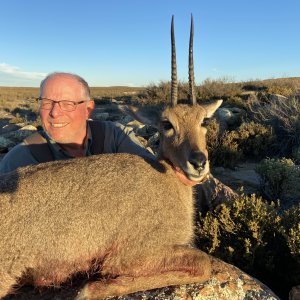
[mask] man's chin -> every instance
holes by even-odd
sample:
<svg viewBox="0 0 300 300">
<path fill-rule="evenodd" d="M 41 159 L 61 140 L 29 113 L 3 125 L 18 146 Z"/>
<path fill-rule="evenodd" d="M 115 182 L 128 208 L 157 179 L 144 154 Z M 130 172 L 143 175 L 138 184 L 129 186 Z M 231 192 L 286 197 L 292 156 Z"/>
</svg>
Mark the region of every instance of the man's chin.
<svg viewBox="0 0 300 300">
<path fill-rule="evenodd" d="M 51 139 L 52 140 L 57 143 L 62 144 L 69 144 L 71 143 L 70 139 L 66 139 L 65 136 L 63 136 L 59 134 L 56 133 L 58 132 L 53 133 L 52 131 L 46 131 L 46 132 Z"/>
</svg>

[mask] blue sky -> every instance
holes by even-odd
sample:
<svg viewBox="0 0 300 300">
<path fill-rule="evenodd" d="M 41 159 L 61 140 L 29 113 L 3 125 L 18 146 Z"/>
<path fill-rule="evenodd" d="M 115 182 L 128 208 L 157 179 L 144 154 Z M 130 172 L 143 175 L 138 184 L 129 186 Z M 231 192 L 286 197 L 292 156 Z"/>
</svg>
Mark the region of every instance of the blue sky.
<svg viewBox="0 0 300 300">
<path fill-rule="evenodd" d="M 193 12 L 195 25 L 194 48 L 195 76 L 197 85 L 207 78 L 217 79 L 225 77 L 233 81 L 300 76 L 300 0 L 294 0 L 168 0 L 39 0 L 0 0 L 0 86 L 37 86 L 46 74 L 55 71 L 73 72 L 85 78 L 91 86 L 114 86 L 119 85 L 142 86 L 170 79 L 170 26 L 172 13 L 175 17 L 175 28 L 178 76 L 181 81 L 188 81 L 188 47 L 190 16 Z"/>
</svg>

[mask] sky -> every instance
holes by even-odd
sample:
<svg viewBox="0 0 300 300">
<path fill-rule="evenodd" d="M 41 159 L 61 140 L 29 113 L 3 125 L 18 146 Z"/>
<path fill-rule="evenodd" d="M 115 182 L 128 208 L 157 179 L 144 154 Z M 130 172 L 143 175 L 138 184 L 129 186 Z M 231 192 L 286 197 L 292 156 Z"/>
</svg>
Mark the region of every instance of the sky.
<svg viewBox="0 0 300 300">
<path fill-rule="evenodd" d="M 125 0 L 0 0 L 0 86 L 8 86 L 37 87 L 47 74 L 58 71 L 75 73 L 81 76 L 92 86 L 145 86 L 170 80 L 171 72 L 170 65 L 171 59 L 170 28 L 172 15 L 174 15 L 178 79 L 185 82 L 188 80 L 188 44 L 191 13 L 194 17 L 194 59 L 196 84 L 200 84 L 206 79 L 224 79 L 236 82 L 250 80 L 300 76 L 300 0 Z"/>
</svg>

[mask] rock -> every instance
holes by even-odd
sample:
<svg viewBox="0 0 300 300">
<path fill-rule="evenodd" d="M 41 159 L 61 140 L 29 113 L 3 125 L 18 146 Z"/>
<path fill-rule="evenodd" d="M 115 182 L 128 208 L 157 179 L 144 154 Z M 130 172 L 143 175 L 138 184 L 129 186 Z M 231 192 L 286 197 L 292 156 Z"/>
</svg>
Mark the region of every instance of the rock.
<svg viewBox="0 0 300 300">
<path fill-rule="evenodd" d="M 231 201 L 238 194 L 232 190 L 229 186 L 227 186 L 211 175 L 210 175 L 206 181 L 202 183 L 195 186 L 194 189 L 195 199 L 197 210 L 204 213 L 210 209 L 214 209 L 218 205 L 227 201 Z"/>
<path fill-rule="evenodd" d="M 227 168 L 214 168 L 211 173 L 222 182 L 225 184 L 227 184 L 234 189 L 237 190 L 242 187 L 244 187 L 244 192 L 247 194 L 257 193 L 260 189 L 261 179 L 259 174 L 255 170 L 257 164 L 251 163 L 242 163 L 237 166 L 234 170 Z"/>
<path fill-rule="evenodd" d="M 21 130 L 33 131 L 31 132 L 36 131 L 37 131 L 37 128 L 35 126 L 31 125 L 26 125 L 21 128 L 19 129 Z"/>
<path fill-rule="evenodd" d="M 37 127 L 31 125 L 27 125 L 15 131 L 11 131 L 5 134 L 3 134 L 3 138 L 4 137 L 7 139 L 12 141 L 13 145 L 15 145 L 21 142 L 27 137 L 37 131 Z"/>
<path fill-rule="evenodd" d="M 21 127 L 15 124 L 7 124 L 5 125 L 1 128 L 0 129 L 0 134 L 4 134 L 9 132 L 18 130 Z"/>
<path fill-rule="evenodd" d="M 0 136 L 0 153 L 6 153 L 10 147 L 14 145 L 14 143 L 10 140 L 2 136 Z"/>
<path fill-rule="evenodd" d="M 215 114 L 221 125 L 225 130 L 228 126 L 233 125 L 240 120 L 241 116 L 244 114 L 244 110 L 236 107 L 230 107 L 232 108 L 226 107 L 222 107 L 218 109 Z"/>
</svg>

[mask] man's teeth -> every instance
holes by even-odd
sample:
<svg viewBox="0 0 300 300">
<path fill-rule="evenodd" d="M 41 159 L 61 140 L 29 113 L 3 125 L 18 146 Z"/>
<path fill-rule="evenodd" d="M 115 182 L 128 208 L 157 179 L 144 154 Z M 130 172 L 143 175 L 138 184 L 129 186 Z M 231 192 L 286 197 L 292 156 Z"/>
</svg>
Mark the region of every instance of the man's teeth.
<svg viewBox="0 0 300 300">
<path fill-rule="evenodd" d="M 65 126 L 69 123 L 51 123 L 51 126 L 55 128 L 60 128 Z"/>
</svg>

